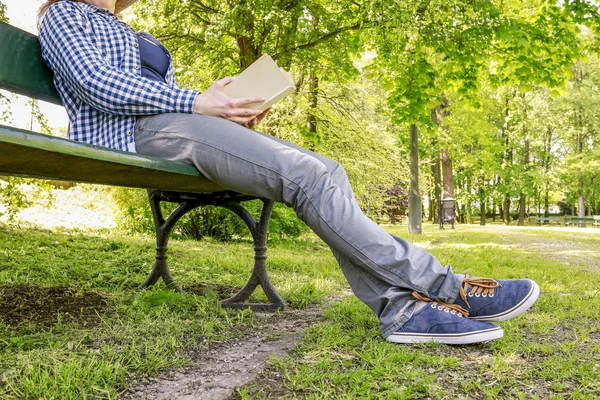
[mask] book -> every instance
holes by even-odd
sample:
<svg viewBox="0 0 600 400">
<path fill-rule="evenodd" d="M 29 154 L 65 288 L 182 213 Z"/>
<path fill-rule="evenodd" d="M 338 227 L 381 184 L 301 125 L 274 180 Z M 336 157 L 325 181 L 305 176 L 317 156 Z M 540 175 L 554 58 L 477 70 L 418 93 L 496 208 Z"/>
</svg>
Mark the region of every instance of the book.
<svg viewBox="0 0 600 400">
<path fill-rule="evenodd" d="M 225 94 L 231 97 L 237 97 L 258 96 L 263 97 L 267 100 L 262 103 L 252 103 L 247 105 L 247 107 L 264 111 L 266 109 L 289 94 L 296 90 L 291 73 L 278 66 L 275 62 L 268 54 L 264 54 L 258 59 L 243 71 L 229 84 L 224 89 Z"/>
</svg>

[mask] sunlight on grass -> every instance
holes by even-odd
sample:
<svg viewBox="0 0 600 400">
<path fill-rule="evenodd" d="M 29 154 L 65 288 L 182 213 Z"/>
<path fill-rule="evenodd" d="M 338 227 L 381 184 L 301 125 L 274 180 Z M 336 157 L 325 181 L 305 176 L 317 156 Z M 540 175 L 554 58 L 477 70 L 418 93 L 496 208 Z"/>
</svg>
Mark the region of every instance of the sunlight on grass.
<svg viewBox="0 0 600 400">
<path fill-rule="evenodd" d="M 496 243 L 479 243 L 475 244 L 461 243 L 452 243 L 448 244 L 443 244 L 442 246 L 450 248 L 465 249 L 471 249 L 475 248 L 479 249 L 484 248 L 507 249 L 513 249 L 517 247 L 516 245 L 500 245 Z"/>
<path fill-rule="evenodd" d="M 113 205 L 109 200 L 105 191 L 99 185 L 79 184 L 67 189 L 51 189 L 51 199 L 44 199 L 30 198 L 33 204 L 17 213 L 14 217 L 14 223 L 22 225 L 30 225 L 50 230 L 63 229 L 75 229 L 88 230 L 111 229 L 116 227 Z M 33 188 L 22 184 L 21 189 L 29 197 L 33 196 Z M 10 217 L 3 213 L 2 205 L 0 205 L 0 222 L 6 223 Z"/>
</svg>

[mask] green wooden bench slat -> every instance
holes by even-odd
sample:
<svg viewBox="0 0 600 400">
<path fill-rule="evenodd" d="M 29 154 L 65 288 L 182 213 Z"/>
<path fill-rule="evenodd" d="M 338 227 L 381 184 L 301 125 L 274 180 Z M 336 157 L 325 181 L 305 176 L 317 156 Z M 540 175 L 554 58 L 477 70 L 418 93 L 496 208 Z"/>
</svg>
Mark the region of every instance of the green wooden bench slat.
<svg viewBox="0 0 600 400">
<path fill-rule="evenodd" d="M 52 81 L 52 74 L 43 61 L 40 48 L 39 42 L 36 36 L 0 21 L 0 88 L 13 92 L 56 104 L 63 105 Z"/>
<path fill-rule="evenodd" d="M 180 162 L 175 162 L 91 145 L 11 127 L 0 125 L 0 174 L 62 180 L 163 190 L 171 190 L 191 192 L 219 192 L 227 190 L 202 176 L 194 166 Z"/>
</svg>

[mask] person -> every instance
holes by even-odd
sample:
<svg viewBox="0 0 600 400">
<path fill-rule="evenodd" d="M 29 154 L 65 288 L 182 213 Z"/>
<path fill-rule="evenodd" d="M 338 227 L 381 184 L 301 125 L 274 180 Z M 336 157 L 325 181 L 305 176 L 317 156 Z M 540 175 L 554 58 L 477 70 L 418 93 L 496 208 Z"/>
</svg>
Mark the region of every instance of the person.
<svg viewBox="0 0 600 400">
<path fill-rule="evenodd" d="M 500 280 L 473 277 L 454 273 L 450 266 L 443 266 L 431 254 L 404 240 L 389 233 L 361 212 L 344 170 L 340 164 L 321 155 L 253 129 L 268 113 L 249 108 L 247 104 L 265 101 L 259 97 L 228 98 L 222 90 L 235 78 L 224 77 L 202 92 L 176 84 L 170 52 L 149 33 L 137 32 L 118 18 L 118 14 L 136 0 L 48 0 L 41 6 L 39 16 L 39 37 L 43 59 L 54 74 L 54 83 L 66 108 L 71 125 L 69 134 L 72 139 L 111 148 L 191 163 L 207 178 L 230 190 L 285 203 L 330 247 L 354 294 L 377 314 L 380 333 L 388 341 L 400 343 L 433 342 L 464 344 L 494 340 L 503 336 L 503 329 L 492 322 L 510 319 L 528 310 L 539 296 L 539 285 L 530 279 Z"/>
</svg>

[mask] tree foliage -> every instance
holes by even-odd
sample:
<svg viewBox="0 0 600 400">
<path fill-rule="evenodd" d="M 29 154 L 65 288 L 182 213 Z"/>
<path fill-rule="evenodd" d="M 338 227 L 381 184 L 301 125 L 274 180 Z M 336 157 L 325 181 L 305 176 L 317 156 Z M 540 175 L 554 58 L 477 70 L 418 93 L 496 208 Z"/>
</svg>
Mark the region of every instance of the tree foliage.
<svg viewBox="0 0 600 400">
<path fill-rule="evenodd" d="M 569 204 L 583 213 L 600 213 L 598 89 L 600 85 L 600 67 L 598 62 L 600 15 L 596 2 L 581 0 L 560 2 L 545 0 L 421 0 L 409 3 L 390 0 L 342 0 L 334 2 L 321 0 L 141 0 L 133 6 L 136 15 L 127 22 L 160 38 L 172 51 L 179 83 L 202 90 L 223 76 L 237 74 L 266 52 L 292 73 L 299 90 L 276 105 L 261 126 L 262 130 L 340 161 L 348 173 L 360 205 L 372 217 L 381 221 L 405 211 L 409 193 L 415 193 L 415 210 L 420 210 L 420 199 L 428 192 L 431 201 L 445 187 L 453 187 L 462 219 L 472 221 L 473 216 L 499 215 L 506 224 L 516 218 L 523 224 L 528 213 L 549 213 L 558 200 Z M 3 107 L 1 118 L 10 119 L 10 107 Z M 0 18 L 5 18 L 5 8 L 0 1 Z M 409 169 L 410 158 L 419 162 Z M 409 190 L 409 181 L 420 185 Z M 411 136 L 420 146 L 411 146 Z"/>
</svg>

